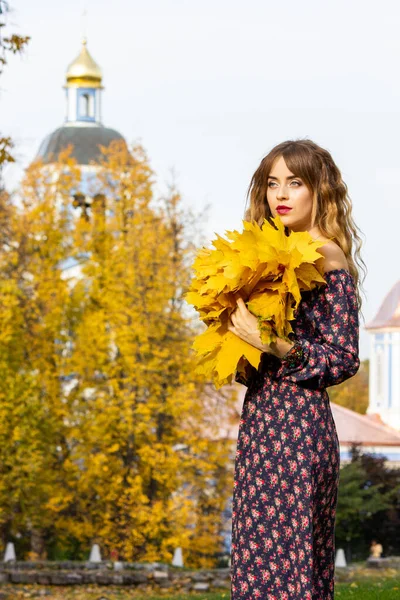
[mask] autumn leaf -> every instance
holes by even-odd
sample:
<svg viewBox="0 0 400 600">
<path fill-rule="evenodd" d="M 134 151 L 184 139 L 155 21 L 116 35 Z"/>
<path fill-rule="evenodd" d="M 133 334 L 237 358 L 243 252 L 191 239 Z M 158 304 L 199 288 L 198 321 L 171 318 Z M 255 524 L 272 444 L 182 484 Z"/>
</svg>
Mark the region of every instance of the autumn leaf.
<svg viewBox="0 0 400 600">
<path fill-rule="evenodd" d="M 261 355 L 261 351 L 241 339 L 230 331 L 228 331 L 224 336 L 217 355 L 218 359 L 214 368 L 220 380 L 224 379 L 232 375 L 234 372 L 240 359 L 244 356 L 255 368 L 258 368 Z"/>
</svg>

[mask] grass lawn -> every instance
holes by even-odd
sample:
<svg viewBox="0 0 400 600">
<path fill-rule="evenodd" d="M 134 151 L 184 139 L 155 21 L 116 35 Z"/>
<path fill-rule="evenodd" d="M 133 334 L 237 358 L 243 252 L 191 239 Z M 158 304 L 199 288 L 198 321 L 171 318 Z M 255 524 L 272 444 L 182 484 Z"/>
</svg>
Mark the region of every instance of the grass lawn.
<svg viewBox="0 0 400 600">
<path fill-rule="evenodd" d="M 15 600 L 30 598 L 42 598 L 48 600 L 195 600 L 229 600 L 230 596 L 228 591 L 217 593 L 178 594 L 172 595 L 166 592 L 161 595 L 139 594 L 131 588 L 90 586 L 63 587 L 15 585 L 0 585 L 0 599 Z M 337 583 L 335 587 L 335 600 L 400 600 L 400 574 L 387 576 L 377 573 L 370 576 L 360 575 L 354 577 L 352 581 L 347 583 Z"/>
<path fill-rule="evenodd" d="M 362 581 L 349 583 L 336 584 L 335 589 L 335 597 L 339 600 L 375 600 L 379 599 L 386 600 L 398 600 L 400 597 L 400 576 L 397 578 L 385 578 L 361 582 Z"/>
</svg>

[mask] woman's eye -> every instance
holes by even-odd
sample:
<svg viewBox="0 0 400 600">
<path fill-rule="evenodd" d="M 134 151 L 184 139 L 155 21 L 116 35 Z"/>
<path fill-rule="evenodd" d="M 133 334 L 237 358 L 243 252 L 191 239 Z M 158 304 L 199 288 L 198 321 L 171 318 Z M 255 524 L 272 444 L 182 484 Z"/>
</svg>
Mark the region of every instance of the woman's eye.
<svg viewBox="0 0 400 600">
<path fill-rule="evenodd" d="M 298 181 L 295 180 L 290 183 L 292 184 L 296 184 L 298 186 L 302 185 L 301 184 L 301 183 L 302 182 Z M 268 183 L 268 187 L 271 187 L 275 186 L 276 182 L 271 181 L 269 182 Z"/>
</svg>

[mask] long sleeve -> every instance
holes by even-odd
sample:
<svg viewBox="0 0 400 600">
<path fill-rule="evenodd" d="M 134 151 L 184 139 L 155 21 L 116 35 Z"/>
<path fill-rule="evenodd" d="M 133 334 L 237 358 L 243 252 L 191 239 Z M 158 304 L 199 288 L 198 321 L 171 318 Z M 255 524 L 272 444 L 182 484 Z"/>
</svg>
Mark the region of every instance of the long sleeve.
<svg viewBox="0 0 400 600">
<path fill-rule="evenodd" d="M 276 373 L 276 377 L 298 383 L 304 387 L 323 388 L 337 384 L 353 376 L 358 370 L 360 363 L 358 354 L 359 350 L 359 330 L 358 307 L 353 278 L 346 269 L 335 269 L 325 273 L 326 285 L 319 289 L 312 291 L 309 301 L 305 303 L 303 319 L 303 330 L 301 318 L 296 329 L 295 346 L 282 357 L 280 366 Z"/>
</svg>

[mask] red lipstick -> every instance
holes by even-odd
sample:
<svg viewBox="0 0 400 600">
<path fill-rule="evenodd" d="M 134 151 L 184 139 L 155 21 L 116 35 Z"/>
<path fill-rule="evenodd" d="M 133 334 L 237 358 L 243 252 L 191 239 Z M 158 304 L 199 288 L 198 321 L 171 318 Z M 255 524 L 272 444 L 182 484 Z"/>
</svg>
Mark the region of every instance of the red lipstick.
<svg viewBox="0 0 400 600">
<path fill-rule="evenodd" d="M 278 214 L 287 214 L 292 208 L 285 205 L 278 205 L 276 211 L 277 209 Z"/>
</svg>

